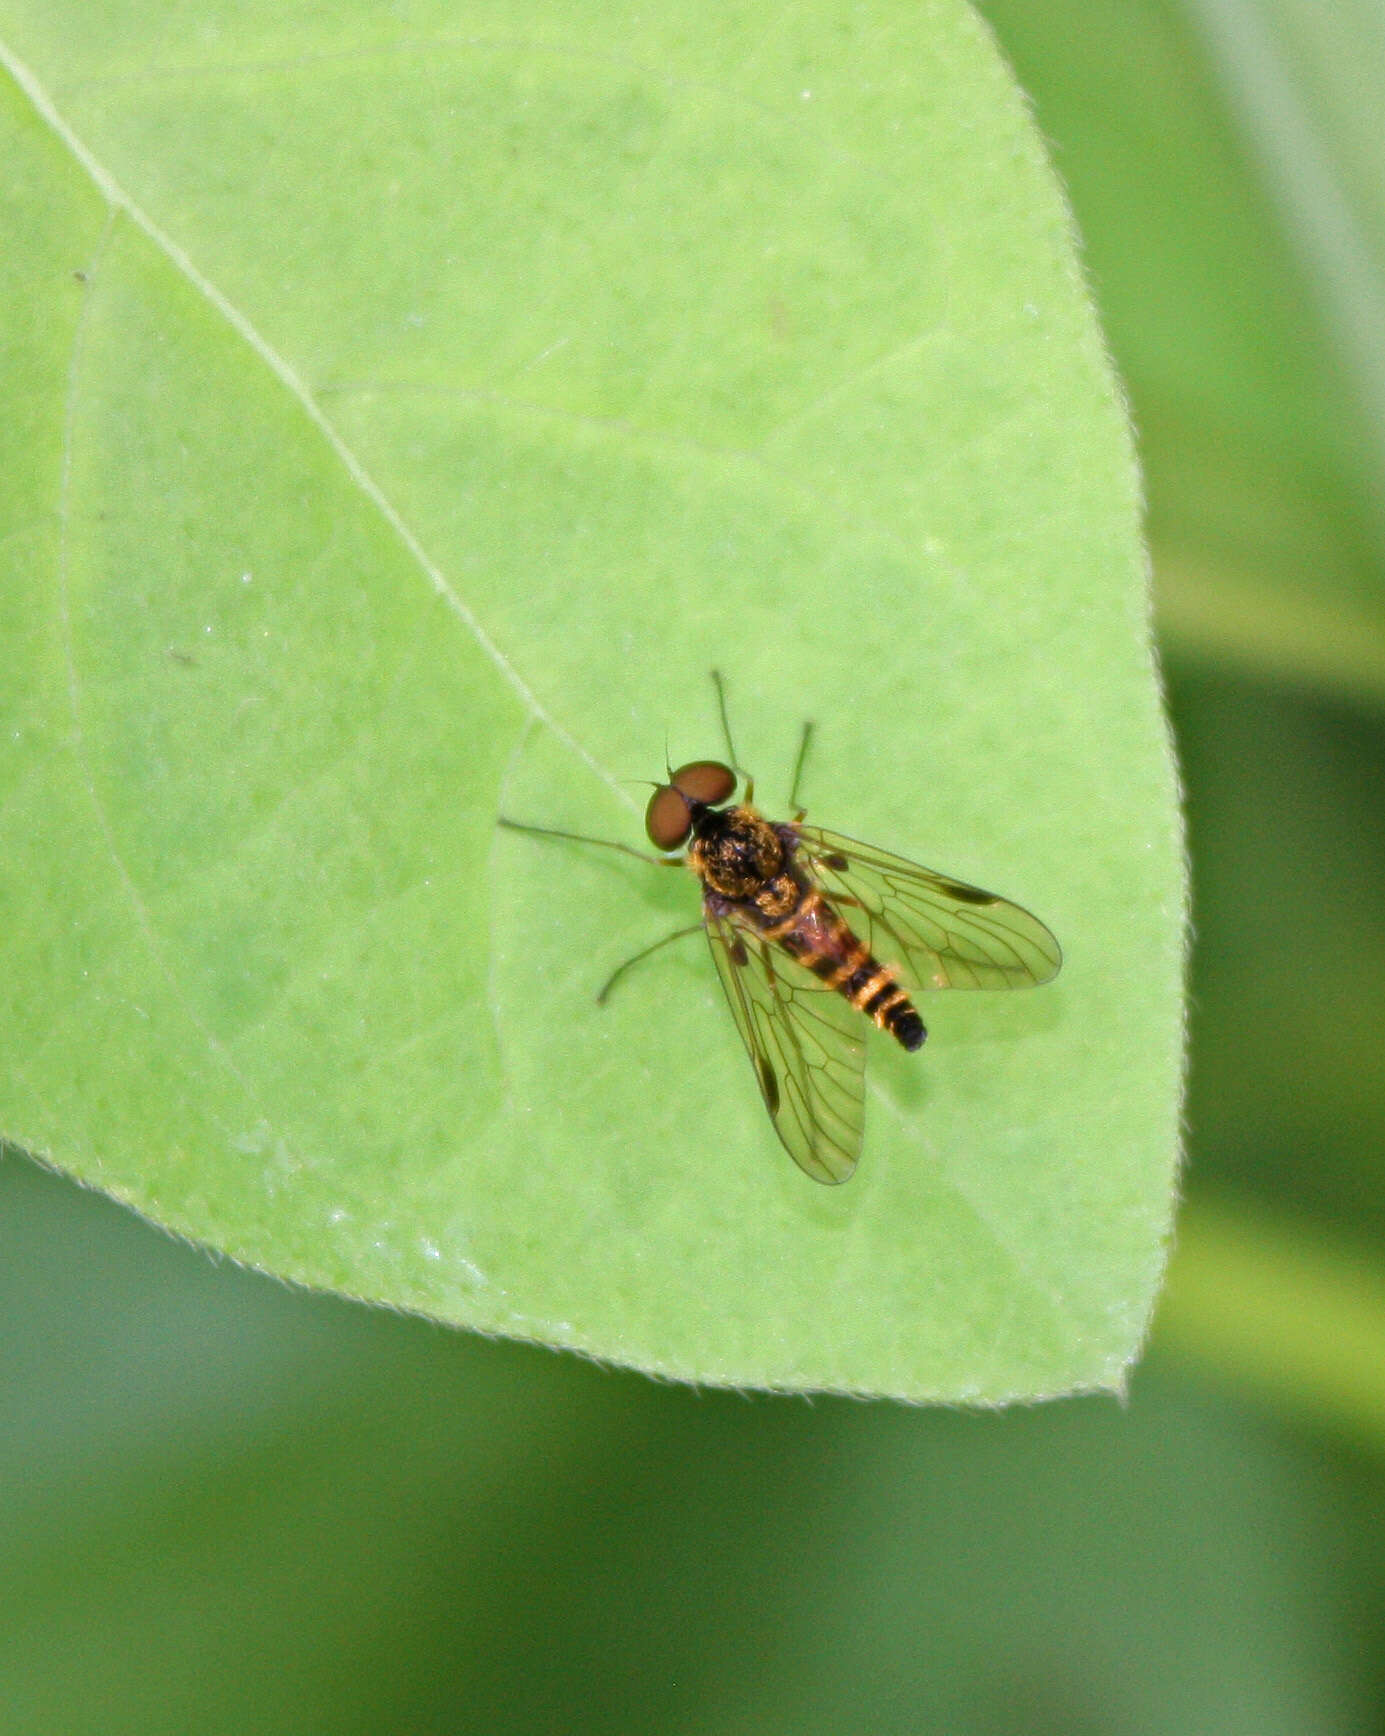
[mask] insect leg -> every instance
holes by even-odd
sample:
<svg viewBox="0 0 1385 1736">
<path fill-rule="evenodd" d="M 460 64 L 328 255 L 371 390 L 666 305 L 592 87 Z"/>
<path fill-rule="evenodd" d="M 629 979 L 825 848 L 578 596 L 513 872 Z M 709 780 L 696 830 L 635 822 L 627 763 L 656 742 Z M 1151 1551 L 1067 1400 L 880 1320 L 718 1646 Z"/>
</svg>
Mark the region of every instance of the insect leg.
<svg viewBox="0 0 1385 1736">
<path fill-rule="evenodd" d="M 710 672 L 717 696 L 720 718 L 731 764 L 735 767 L 737 758 L 729 725 L 724 678 L 720 670 L 715 668 Z"/>
<path fill-rule="evenodd" d="M 728 752 L 728 763 L 746 783 L 742 800 L 749 805 L 754 803 L 754 779 L 738 762 L 729 724 L 724 678 L 717 668 L 710 672 L 717 696 L 719 713 Z"/>
<path fill-rule="evenodd" d="M 632 967 L 663 947 L 702 930 L 703 924 L 698 922 L 667 935 L 624 961 L 607 980 L 596 997 L 598 1005 L 604 1004 L 615 984 Z"/>
<path fill-rule="evenodd" d="M 813 724 L 811 720 L 804 722 L 798 753 L 795 763 L 788 805 L 793 812 L 793 823 L 801 822 L 807 810 L 798 803 L 799 787 L 813 730 Z"/>
<path fill-rule="evenodd" d="M 657 856 L 634 848 L 623 843 L 515 821 L 505 816 L 498 816 L 498 824 L 509 829 L 524 833 L 593 845 L 617 851 L 644 862 L 663 866 L 682 867 L 682 857 Z"/>
</svg>

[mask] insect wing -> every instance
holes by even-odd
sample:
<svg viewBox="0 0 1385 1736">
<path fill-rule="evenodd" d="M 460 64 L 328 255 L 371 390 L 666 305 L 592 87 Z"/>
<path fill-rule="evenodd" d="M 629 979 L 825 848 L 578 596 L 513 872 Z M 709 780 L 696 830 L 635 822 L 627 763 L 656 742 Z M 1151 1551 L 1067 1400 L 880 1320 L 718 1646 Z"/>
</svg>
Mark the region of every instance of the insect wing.
<svg viewBox="0 0 1385 1736">
<path fill-rule="evenodd" d="M 899 966 L 899 980 L 906 989 L 975 988 L 1016 988 L 1044 983 L 1057 975 L 1063 959 L 1058 942 L 1042 922 L 1015 903 L 851 839 L 811 826 L 792 827 L 798 847 L 829 899 L 839 901 L 842 915 L 862 932 L 877 957 Z"/>
<path fill-rule="evenodd" d="M 776 1132 L 799 1167 L 814 1180 L 830 1185 L 845 1182 L 853 1173 L 860 1154 L 864 1114 L 865 1022 L 844 998 L 831 991 L 753 929 L 708 910 L 706 921 L 710 949 Z"/>
</svg>

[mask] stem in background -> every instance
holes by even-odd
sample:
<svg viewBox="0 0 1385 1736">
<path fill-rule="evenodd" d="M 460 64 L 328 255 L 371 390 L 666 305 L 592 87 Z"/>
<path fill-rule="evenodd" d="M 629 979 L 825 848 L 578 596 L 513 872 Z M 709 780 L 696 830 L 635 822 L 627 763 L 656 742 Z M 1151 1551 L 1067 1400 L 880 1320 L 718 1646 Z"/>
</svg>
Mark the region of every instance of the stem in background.
<svg viewBox="0 0 1385 1736">
<path fill-rule="evenodd" d="M 1385 486 L 1385 261 L 1350 202 L 1332 157 L 1331 145 L 1264 18 L 1263 8 L 1247 0 L 1185 0 L 1185 9 L 1201 39 L 1267 191 L 1280 212 L 1287 235 L 1304 268 L 1309 289 L 1319 302 L 1327 331 L 1367 421 L 1377 530 L 1385 534 L 1385 518 L 1380 505 Z"/>
<path fill-rule="evenodd" d="M 1385 1459 L 1385 1263 L 1287 1219 L 1277 1220 L 1245 1206 L 1203 1199 L 1185 1204 L 1179 1219 L 1177 1244 L 1154 1328 L 1155 1345 L 1209 1366 L 1221 1376 L 1250 1389 L 1280 1408 L 1333 1428 Z"/>
</svg>

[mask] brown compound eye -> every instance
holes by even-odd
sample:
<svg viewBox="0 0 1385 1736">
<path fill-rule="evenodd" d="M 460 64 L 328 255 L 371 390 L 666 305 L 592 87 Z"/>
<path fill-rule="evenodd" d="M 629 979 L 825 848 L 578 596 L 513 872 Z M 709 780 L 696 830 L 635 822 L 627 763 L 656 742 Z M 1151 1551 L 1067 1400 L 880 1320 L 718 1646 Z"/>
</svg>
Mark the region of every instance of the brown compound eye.
<svg viewBox="0 0 1385 1736">
<path fill-rule="evenodd" d="M 681 847 L 686 841 L 692 827 L 692 816 L 688 798 L 677 788 L 666 784 L 657 788 L 648 805 L 646 815 L 646 830 L 651 841 L 660 851 L 670 851 Z"/>
<path fill-rule="evenodd" d="M 680 766 L 672 775 L 671 783 L 692 805 L 715 805 L 726 801 L 734 792 L 737 782 L 736 774 L 727 766 L 719 762 L 699 761 Z"/>
</svg>

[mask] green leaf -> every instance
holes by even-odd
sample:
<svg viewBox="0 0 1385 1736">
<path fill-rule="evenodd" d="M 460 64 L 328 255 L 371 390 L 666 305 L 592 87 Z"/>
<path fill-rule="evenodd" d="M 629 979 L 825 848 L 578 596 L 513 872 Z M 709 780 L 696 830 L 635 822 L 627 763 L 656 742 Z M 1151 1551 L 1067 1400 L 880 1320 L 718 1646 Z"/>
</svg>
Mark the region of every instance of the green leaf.
<svg viewBox="0 0 1385 1736">
<path fill-rule="evenodd" d="M 584 10 L 435 6 L 334 8 L 299 17 L 256 3 L 169 15 L 2 4 L 7 414 L 0 425 L 11 681 L 5 695 L 4 1135 L 181 1232 L 291 1278 L 691 1379 L 991 1400 L 1122 1383 L 1158 1284 L 1176 1151 L 1182 879 L 1173 777 L 1147 642 L 1137 485 L 1126 424 L 1076 266 L 1066 214 L 1020 100 L 972 15 L 951 0 L 859 12 L 821 0 L 772 21 L 750 6 Z M 815 1188 L 778 1149 L 699 940 L 647 963 L 602 1010 L 592 997 L 613 964 L 697 912 L 690 879 L 497 830 L 497 813 L 639 842 L 640 779 L 720 747 L 707 669 L 727 670 L 740 753 L 779 805 L 802 716 L 819 724 L 804 792 L 815 818 L 1020 900 L 1053 926 L 1068 954 L 1059 983 L 1027 995 L 935 996 L 921 1057 L 873 1040 L 866 1152 L 848 1187 Z"/>
</svg>

